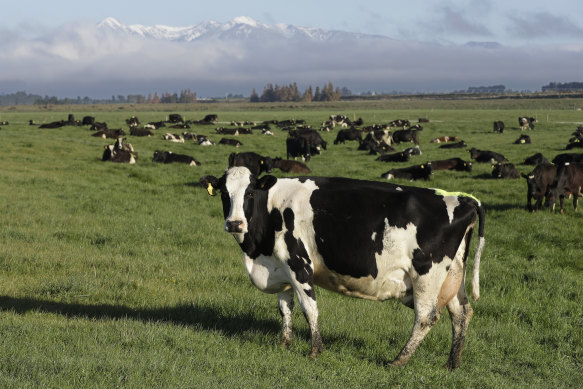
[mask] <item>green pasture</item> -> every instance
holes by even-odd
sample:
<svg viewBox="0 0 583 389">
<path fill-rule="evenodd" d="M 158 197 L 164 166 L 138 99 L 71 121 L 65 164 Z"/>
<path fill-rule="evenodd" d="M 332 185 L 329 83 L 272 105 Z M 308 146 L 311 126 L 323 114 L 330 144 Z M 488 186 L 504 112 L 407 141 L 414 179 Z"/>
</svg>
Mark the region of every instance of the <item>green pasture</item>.
<svg viewBox="0 0 583 389">
<path fill-rule="evenodd" d="M 294 342 L 288 351 L 279 347 L 280 317 L 275 296 L 263 294 L 252 286 L 241 262 L 240 250 L 232 237 L 222 231 L 223 215 L 219 197 L 209 197 L 197 180 L 207 174 L 222 175 L 230 152 L 255 151 L 263 155 L 285 157 L 285 132 L 273 127 L 274 136 L 248 135 L 237 137 L 244 145 L 238 149 L 228 146 L 201 147 L 191 142 L 177 144 L 162 140 L 163 128 L 153 138 L 126 137 L 140 156 L 135 166 L 100 161 L 104 146 L 114 141 L 93 137 L 86 126 L 44 130 L 28 124 L 30 118 L 39 123 L 90 115 L 114 128 L 126 128 L 125 119 L 135 114 L 143 122 L 164 120 L 169 113 L 179 113 L 195 121 L 212 112 L 228 127 L 230 121 L 304 119 L 316 129 L 331 114 L 344 114 L 354 119 L 362 116 L 365 125 L 403 119 L 429 118 L 420 136 L 422 153 L 404 164 L 378 162 L 352 142 L 333 146 L 337 129 L 321 135 L 329 142 L 328 149 L 308 163 L 314 175 L 351 177 L 376 181 L 387 169 L 453 157 L 470 158 L 466 149 L 443 150 L 429 140 L 440 135 L 456 135 L 471 147 L 501 152 L 525 174 L 534 168 L 520 164 L 528 156 L 541 151 L 549 160 L 563 151 L 572 133 L 583 121 L 583 99 L 453 100 L 407 100 L 298 105 L 203 104 L 171 107 L 149 106 L 4 107 L 0 111 L 0 120 L 11 123 L 0 128 L 0 387 L 11 388 L 230 388 L 376 388 L 380 387 L 539 388 L 580 388 L 583 381 L 583 211 L 576 213 L 568 200 L 564 216 L 545 210 L 532 214 L 526 211 L 526 180 L 492 180 L 490 164 L 474 163 L 473 173 L 438 171 L 428 182 L 397 183 L 471 193 L 481 200 L 486 210 L 486 243 L 481 262 L 481 300 L 472 303 L 475 313 L 469 328 L 461 367 L 452 373 L 444 369 L 451 342 L 450 320 L 446 311 L 405 368 L 387 366 L 407 341 L 413 322 L 413 312 L 396 301 L 382 303 L 353 299 L 316 288 L 324 353 L 316 360 L 309 359 L 309 330 L 298 304 L 294 313 Z M 152 163 L 154 150 L 169 150 L 194 156 L 203 166 Z M 520 134 L 517 118 L 521 115 L 538 117 L 531 145 L 513 145 Z M 219 140 L 212 126 L 194 126 L 190 131 Z M 507 126 L 503 134 L 492 133 L 492 121 L 503 120 Z M 398 151 L 412 145 L 395 145 Z"/>
</svg>

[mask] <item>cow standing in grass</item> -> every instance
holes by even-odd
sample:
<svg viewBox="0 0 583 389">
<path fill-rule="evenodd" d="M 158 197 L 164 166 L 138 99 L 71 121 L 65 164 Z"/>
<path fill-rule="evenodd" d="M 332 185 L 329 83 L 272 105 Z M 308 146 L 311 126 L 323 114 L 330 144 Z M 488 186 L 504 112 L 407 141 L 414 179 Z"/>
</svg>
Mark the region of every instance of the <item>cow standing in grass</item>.
<svg viewBox="0 0 583 389">
<path fill-rule="evenodd" d="M 217 188 L 221 194 L 224 217 L 224 230 L 233 236 L 241 248 L 244 265 L 253 284 L 264 293 L 277 293 L 279 308 L 282 318 L 282 345 L 288 347 L 292 339 L 292 313 L 295 295 L 309 324 L 311 335 L 311 357 L 317 357 L 322 351 L 322 340 L 319 329 L 315 285 L 349 296 L 379 301 L 396 298 L 416 312 L 411 336 L 392 364 L 403 365 L 407 363 L 446 307 L 451 317 L 453 339 L 447 366 L 450 370 L 459 366 L 467 329 L 473 312 L 467 297 L 464 283 L 471 236 L 479 218 L 479 244 L 475 254 L 472 292 L 475 300 L 479 298 L 479 264 L 484 241 L 484 209 L 478 200 L 471 195 L 344 178 L 308 177 L 278 179 L 270 174 L 257 179 L 246 167 L 232 167 L 222 177 L 206 176 L 199 180 L 212 196 Z"/>
</svg>

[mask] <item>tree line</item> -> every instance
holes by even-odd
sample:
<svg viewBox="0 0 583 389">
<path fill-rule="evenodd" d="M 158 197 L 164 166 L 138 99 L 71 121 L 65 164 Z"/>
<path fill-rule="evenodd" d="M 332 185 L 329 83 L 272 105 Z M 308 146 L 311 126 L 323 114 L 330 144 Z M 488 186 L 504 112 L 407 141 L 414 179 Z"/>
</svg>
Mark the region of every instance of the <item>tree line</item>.
<svg viewBox="0 0 583 389">
<path fill-rule="evenodd" d="M 266 84 L 260 97 L 254 87 L 250 97 L 250 102 L 300 102 L 323 101 L 338 101 L 342 96 L 351 93 L 345 88 L 334 88 L 333 84 L 330 82 L 322 87 L 316 86 L 315 91 L 311 85 L 301 94 L 296 83 L 295 82 L 288 85 L 281 86 L 277 84 L 273 85 L 272 83 Z"/>
</svg>

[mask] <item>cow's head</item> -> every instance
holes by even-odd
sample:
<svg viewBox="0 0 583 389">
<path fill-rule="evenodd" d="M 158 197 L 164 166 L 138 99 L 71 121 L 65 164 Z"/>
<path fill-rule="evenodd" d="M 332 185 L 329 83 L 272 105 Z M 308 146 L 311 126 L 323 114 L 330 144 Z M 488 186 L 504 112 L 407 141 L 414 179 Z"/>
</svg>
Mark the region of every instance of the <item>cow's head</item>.
<svg viewBox="0 0 583 389">
<path fill-rule="evenodd" d="M 213 176 L 206 176 L 200 179 L 200 183 L 205 187 L 210 195 L 214 196 L 216 190 L 220 190 L 224 216 L 225 218 L 224 230 L 232 234 L 239 243 L 243 243 L 244 235 L 249 232 L 250 226 L 254 219 L 259 219 L 262 211 L 266 211 L 267 191 L 276 183 L 277 178 L 270 175 L 266 175 L 259 179 L 252 175 L 249 169 L 245 167 L 230 167 L 220 179 Z M 259 209 L 265 206 L 265 209 Z"/>
</svg>

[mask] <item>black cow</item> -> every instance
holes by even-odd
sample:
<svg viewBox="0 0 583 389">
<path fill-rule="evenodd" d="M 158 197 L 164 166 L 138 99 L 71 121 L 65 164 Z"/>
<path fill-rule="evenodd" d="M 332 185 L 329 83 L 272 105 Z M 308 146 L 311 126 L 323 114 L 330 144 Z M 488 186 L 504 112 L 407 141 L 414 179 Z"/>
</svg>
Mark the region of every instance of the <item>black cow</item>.
<svg viewBox="0 0 583 389">
<path fill-rule="evenodd" d="M 317 131 L 312 129 L 304 128 L 296 128 L 298 129 L 289 131 L 289 136 L 298 138 L 301 137 L 307 140 L 310 147 L 311 153 L 314 153 L 313 148 L 315 148 L 320 152 L 320 147 L 325 150 L 327 149 L 327 143 Z"/>
<path fill-rule="evenodd" d="M 91 116 L 84 116 L 81 123 L 83 125 L 93 125 L 95 122 L 95 117 Z"/>
<path fill-rule="evenodd" d="M 302 160 L 309 161 L 311 157 L 310 146 L 308 142 L 305 138 L 301 137 L 297 138 L 290 137 L 286 139 L 286 158 L 289 159 L 291 155 L 294 159 L 301 156 Z"/>
<path fill-rule="evenodd" d="M 392 135 L 392 141 L 396 143 L 407 142 L 411 142 L 418 145 L 419 144 L 418 133 L 417 135 L 418 130 L 409 129 L 405 129 L 403 130 L 399 130 L 395 131 Z"/>
<path fill-rule="evenodd" d="M 553 157 L 552 163 L 558 166 L 560 166 L 566 163 L 583 163 L 583 153 L 564 153 L 557 155 L 554 159 Z"/>
<path fill-rule="evenodd" d="M 134 136 L 143 137 L 149 137 L 154 136 L 154 133 L 148 129 L 135 127 L 131 127 L 130 130 L 130 135 Z"/>
<path fill-rule="evenodd" d="M 120 138 L 118 137 L 126 135 L 125 131 L 122 130 L 124 129 L 106 129 L 98 131 L 97 131 L 90 136 L 96 137 L 100 137 L 104 139 L 108 138 L 115 139 Z"/>
<path fill-rule="evenodd" d="M 152 161 L 166 164 L 170 163 L 174 163 L 174 162 L 187 164 L 191 166 L 199 166 L 202 164 L 196 160 L 192 157 L 188 155 L 181 154 L 177 154 L 170 151 L 155 151 Z"/>
<path fill-rule="evenodd" d="M 93 131 L 98 131 L 108 129 L 108 126 L 106 122 L 95 122 L 91 125 L 90 130 Z"/>
<path fill-rule="evenodd" d="M 219 144 L 228 145 L 236 147 L 239 147 L 243 145 L 243 143 L 238 140 L 234 139 L 225 138 L 221 138 L 219 142 Z"/>
<path fill-rule="evenodd" d="M 448 170 L 463 171 L 472 172 L 472 163 L 468 161 L 465 161 L 460 158 L 452 158 L 444 160 L 431 161 L 432 170 Z"/>
<path fill-rule="evenodd" d="M 183 117 L 179 114 L 169 114 L 168 121 L 168 122 L 173 123 L 185 123 L 185 121 Z"/>
<path fill-rule="evenodd" d="M 399 179 L 417 180 L 419 179 L 428 180 L 433 172 L 432 168 L 431 163 L 416 165 L 405 168 L 398 168 L 392 169 L 382 174 L 381 178 L 389 180 L 396 178 Z"/>
<path fill-rule="evenodd" d="M 376 158 L 376 161 L 387 162 L 408 162 L 410 159 L 410 154 L 403 152 L 397 152 L 399 153 L 387 154 L 383 154 Z"/>
<path fill-rule="evenodd" d="M 515 141 L 514 140 L 514 144 L 531 144 L 531 139 L 529 135 L 523 134 Z"/>
<path fill-rule="evenodd" d="M 530 212 L 534 212 L 540 209 L 542 205 L 542 201 L 546 194 L 549 188 L 555 181 L 557 173 L 557 166 L 549 164 L 541 164 L 536 166 L 532 172 L 527 175 L 523 175 L 521 176 L 527 180 L 527 208 Z M 532 201 L 533 197 L 536 201 L 534 207 L 532 205 Z"/>
<path fill-rule="evenodd" d="M 202 120 L 203 123 L 216 123 L 218 120 L 218 115 L 216 114 L 207 114 Z"/>
<path fill-rule="evenodd" d="M 493 124 L 493 132 L 503 133 L 505 126 L 503 121 L 494 121 Z"/>
<path fill-rule="evenodd" d="M 479 243 L 475 253 L 472 294 L 475 301 L 479 298 L 479 265 L 484 243 L 485 212 L 480 202 L 471 195 L 371 181 L 322 177 L 278 178 L 268 175 L 258 179 L 242 166 L 228 169 L 222 177 L 206 176 L 199 180 L 211 195 L 220 190 L 225 221 L 222 228 L 233 236 L 241 248 L 244 264 L 252 283 L 263 292 L 277 294 L 279 310 L 282 315 L 281 344 L 289 348 L 292 338 L 292 312 L 295 295 L 309 324 L 311 335 L 311 357 L 317 357 L 322 351 L 322 340 L 318 326 L 318 313 L 315 285 L 350 296 L 380 301 L 397 298 L 416 311 L 411 337 L 391 364 L 403 365 L 408 362 L 429 331 L 439 319 L 443 308 L 447 307 L 451 318 L 453 339 L 447 367 L 453 369 L 459 366 L 467 328 L 473 312 L 466 295 L 464 280 L 473 229 L 479 219 Z"/>
<path fill-rule="evenodd" d="M 548 204 L 551 206 L 554 212 L 556 200 L 558 197 L 560 201 L 560 213 L 564 214 L 564 198 L 569 195 L 573 195 L 573 202 L 574 210 L 577 211 L 578 207 L 578 197 L 583 195 L 582 189 L 583 187 L 583 164 L 572 163 L 568 163 L 557 168 L 557 178 L 555 183 L 551 185 L 546 195 Z"/>
<path fill-rule="evenodd" d="M 362 143 L 362 130 L 360 130 L 353 128 L 349 128 L 351 129 L 343 129 L 338 131 L 336 139 L 334 140 L 334 144 L 342 143 L 343 145 L 347 140 L 352 141 L 357 140 Z"/>
<path fill-rule="evenodd" d="M 39 128 L 44 129 L 53 129 L 62 127 L 65 125 L 65 121 L 61 120 L 60 121 L 56 121 L 42 124 L 39 126 Z"/>
<path fill-rule="evenodd" d="M 520 178 L 520 174 L 512 163 L 505 163 L 499 162 L 493 166 L 492 177 L 497 178 L 502 178 L 515 179 Z"/>
<path fill-rule="evenodd" d="M 527 157 L 523 163 L 525 165 L 534 165 L 545 164 L 549 165 L 550 163 L 543 155 L 542 153 L 537 153 L 529 157 Z"/>
<path fill-rule="evenodd" d="M 503 155 L 492 151 L 486 150 L 479 150 L 475 148 L 472 148 L 469 150 L 471 158 L 479 162 L 488 162 L 492 163 L 499 162 L 503 162 L 507 160 Z"/>
<path fill-rule="evenodd" d="M 273 161 L 271 157 L 264 157 L 257 153 L 253 152 L 244 152 L 242 153 L 230 153 L 228 160 L 228 166 L 231 167 L 237 166 L 241 166 L 245 167 L 250 170 L 253 175 L 258 176 L 264 172 L 271 173 L 274 166 Z"/>
<path fill-rule="evenodd" d="M 534 129 L 534 123 L 538 122 L 537 121 L 537 119 L 533 117 L 519 117 L 518 119 L 519 125 L 522 131 L 523 131 L 527 128 Z"/>
<path fill-rule="evenodd" d="M 583 141 L 582 141 L 579 139 L 575 139 L 571 141 L 570 141 L 565 148 L 567 150 L 569 150 L 575 148 L 583 148 Z"/>
<path fill-rule="evenodd" d="M 219 127 L 215 129 L 215 132 L 218 134 L 229 135 L 238 136 L 239 134 L 240 129 L 238 128 L 229 128 Z"/>
<path fill-rule="evenodd" d="M 298 161 L 290 160 L 284 160 L 280 158 L 273 158 L 273 167 L 279 169 L 284 172 L 289 173 L 302 173 L 307 174 L 311 173 L 311 169 L 305 164 Z"/>
<path fill-rule="evenodd" d="M 439 146 L 439 148 L 446 149 L 465 148 L 467 147 L 467 144 L 462 140 L 456 143 L 450 143 L 444 144 Z"/>
</svg>

